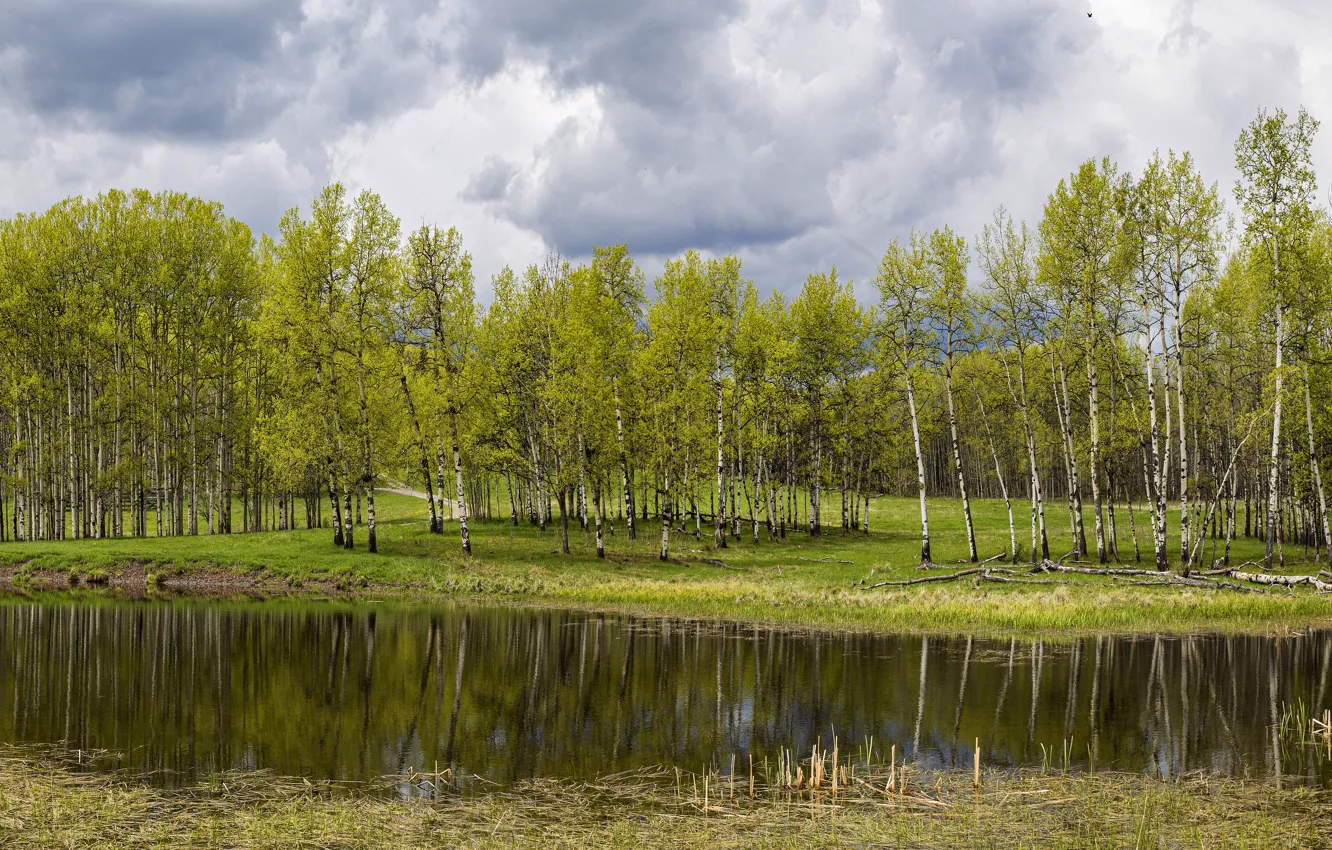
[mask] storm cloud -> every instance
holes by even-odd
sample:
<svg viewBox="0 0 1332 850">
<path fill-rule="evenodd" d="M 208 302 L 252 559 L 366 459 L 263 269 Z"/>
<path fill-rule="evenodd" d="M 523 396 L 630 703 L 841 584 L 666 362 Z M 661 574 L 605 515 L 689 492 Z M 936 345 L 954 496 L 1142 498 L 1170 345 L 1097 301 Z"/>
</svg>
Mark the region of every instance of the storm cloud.
<svg viewBox="0 0 1332 850">
<path fill-rule="evenodd" d="M 380 191 L 411 227 L 423 219 L 461 226 L 483 273 L 533 262 L 546 250 L 581 258 L 596 244 L 625 241 L 648 268 L 687 249 L 740 253 L 761 287 L 794 291 L 808 271 L 836 264 L 864 289 L 889 240 L 944 225 L 973 234 L 999 202 L 1031 219 L 1056 181 L 1088 156 L 1111 155 L 1135 170 L 1154 148 L 1191 149 L 1208 176 L 1230 189 L 1232 139 L 1260 107 L 1332 103 L 1332 12 L 1308 0 L 1288 0 L 1256 10 L 1241 2 L 998 0 L 792 0 L 788 2 L 559 0 L 392 0 L 59 0 L 0 9 L 0 155 L 0 214 L 45 207 L 63 196 L 131 185 L 188 190 L 218 198 L 259 231 L 272 231 L 283 208 L 307 202 L 322 183 L 336 178 Z M 1317 164 L 1332 165 L 1326 135 L 1317 148 Z"/>
</svg>

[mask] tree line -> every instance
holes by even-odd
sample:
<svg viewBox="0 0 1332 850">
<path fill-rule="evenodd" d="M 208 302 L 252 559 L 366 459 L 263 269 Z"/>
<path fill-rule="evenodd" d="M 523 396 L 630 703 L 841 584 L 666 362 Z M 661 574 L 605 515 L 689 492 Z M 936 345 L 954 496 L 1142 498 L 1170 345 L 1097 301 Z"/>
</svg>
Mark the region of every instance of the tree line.
<svg viewBox="0 0 1332 850">
<path fill-rule="evenodd" d="M 1304 112 L 1262 111 L 1237 137 L 1233 214 L 1187 153 L 1156 154 L 1137 175 L 1106 159 L 1088 159 L 1053 189 L 1034 228 L 1002 209 L 970 240 L 946 226 L 890 243 L 876 271 L 877 302 L 863 305 L 835 268 L 810 273 L 797 297 L 762 296 L 736 256 L 706 257 L 692 250 L 667 261 L 651 287 L 625 244 L 597 247 L 583 264 L 556 256 L 493 276 L 490 306 L 478 305 L 471 258 L 458 231 L 427 224 L 407 233 L 379 196 L 334 184 L 259 239 L 216 204 L 174 192 L 108 192 L 0 223 L 0 536 L 16 540 L 192 534 L 331 526 L 333 544 L 351 549 L 363 525 L 366 548 L 376 551 L 375 491 L 400 481 L 424 491 L 431 532 L 444 533 L 453 517 L 462 550 L 471 551 L 468 520 L 480 516 L 556 526 L 566 553 L 571 522 L 594 536 L 599 556 L 609 534 L 660 534 L 659 556 L 669 558 L 672 535 L 710 536 L 714 547 L 836 528 L 868 534 L 870 498 L 888 493 L 918 497 L 922 561 L 932 560 L 928 495 L 959 499 L 972 562 L 979 559 L 970 500 L 1001 498 L 1008 509 L 1008 558 L 1049 559 L 1051 527 L 1068 528 L 1074 556 L 1098 559 L 1148 558 L 1161 570 L 1227 559 L 1238 534 L 1265 539 L 1268 566 L 1293 542 L 1332 551 L 1320 462 L 1332 423 L 1328 362 L 1332 224 L 1318 202 L 1309 149 L 1319 124 Z M 1148 517 L 1147 547 L 1139 547 L 1135 512 Z"/>
</svg>

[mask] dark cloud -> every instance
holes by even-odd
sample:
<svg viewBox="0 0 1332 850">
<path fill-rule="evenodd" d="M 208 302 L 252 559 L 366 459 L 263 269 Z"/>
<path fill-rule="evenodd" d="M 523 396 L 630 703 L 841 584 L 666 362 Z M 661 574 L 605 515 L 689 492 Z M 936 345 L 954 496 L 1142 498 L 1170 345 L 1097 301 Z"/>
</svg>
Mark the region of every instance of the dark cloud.
<svg viewBox="0 0 1332 850">
<path fill-rule="evenodd" d="M 1191 148 L 1207 173 L 1228 184 L 1232 138 L 1261 104 L 1295 107 L 1328 78 L 1310 52 L 1332 20 L 1317 0 L 1283 0 L 1258 13 L 1238 2 L 1116 5 L 1088 20 L 1082 7 L 1052 0 L 579 0 L 14 0 L 0 5 L 0 165 L 0 202 L 33 208 L 71 191 L 96 191 L 124 181 L 209 193 L 262 230 L 329 179 L 400 180 L 399 196 L 430 218 L 464 214 L 499 245 L 536 243 L 578 258 L 593 245 L 626 240 L 649 267 L 688 248 L 743 254 L 748 272 L 768 286 L 796 287 L 809 269 L 838 264 L 844 276 L 867 281 L 889 239 L 947 224 L 972 233 L 1001 201 L 1020 216 L 1037 216 L 1045 193 L 1083 158 L 1109 153 L 1132 170 L 1153 147 Z M 393 168 L 366 164 L 388 156 Z"/>
<path fill-rule="evenodd" d="M 268 120 L 281 106 L 280 93 L 264 80 L 264 70 L 278 54 L 280 33 L 299 26 L 301 15 L 297 0 L 248 0 L 236 3 L 127 2 L 123 0 L 60 0 L 53 2 L 6 4 L 0 15 L 0 46 L 16 51 L 18 79 L 9 83 L 10 92 L 37 113 L 60 116 L 87 116 L 96 124 L 120 132 L 146 132 L 193 138 L 235 134 L 243 128 Z"/>
<path fill-rule="evenodd" d="M 11 53 L 5 96 L 19 106 L 51 120 L 123 135 L 211 142 L 254 137 L 269 131 L 290 111 L 308 122 L 292 131 L 322 140 L 328 128 L 391 113 L 417 101 L 430 82 L 429 70 L 445 63 L 445 50 L 431 39 L 439 30 L 422 24 L 437 9 L 437 3 L 405 0 L 386 10 L 370 0 L 357 0 L 312 20 L 298 0 L 46 0 L 42 2 L 5 4 L 0 10 L 0 53 Z"/>
<path fill-rule="evenodd" d="M 509 185 L 517 173 L 517 165 L 492 157 L 487 159 L 485 165 L 472 177 L 463 193 L 463 200 L 478 202 L 488 202 L 504 199 Z"/>
<path fill-rule="evenodd" d="M 717 47 L 721 27 L 745 8 L 739 0 L 647 0 L 641 3 L 618 0 L 486 0 L 465 3 L 458 21 L 465 33 L 456 55 L 466 74 L 483 77 L 498 73 L 511 60 L 536 61 L 547 67 L 555 82 L 566 88 L 592 86 L 624 94 L 631 101 L 645 106 L 668 107 L 688 100 L 697 93 L 697 75 L 721 59 L 708 49 Z"/>
<path fill-rule="evenodd" d="M 995 112 L 1046 97 L 1094 35 L 1053 0 L 989 4 L 894 2 L 884 6 L 872 37 L 848 57 L 839 53 L 836 39 L 807 46 L 815 61 L 801 69 L 800 34 L 823 26 L 866 27 L 855 5 L 833 0 L 789 4 L 766 20 L 760 18 L 755 36 L 762 75 L 736 65 L 728 46 L 726 27 L 740 10 L 731 5 L 620 11 L 621 4 L 564 3 L 523 14 L 510 8 L 468 36 L 486 47 L 482 53 L 541 57 L 560 86 L 594 86 L 602 113 L 596 126 L 564 126 L 526 163 L 503 163 L 503 191 L 494 164 L 476 178 L 470 199 L 487 201 L 493 213 L 537 232 L 563 253 L 579 254 L 589 245 L 626 239 L 639 252 L 670 255 L 689 248 L 724 250 L 775 245 L 842 225 L 832 194 L 849 165 L 895 155 L 910 168 L 888 172 L 892 183 L 879 187 L 872 211 L 857 224 L 881 251 L 885 231 L 919 222 L 931 210 L 947 205 L 956 189 L 997 169 L 992 133 Z M 784 88 L 763 85 L 762 74 L 788 74 L 792 82 Z M 789 60 L 767 43 L 797 40 Z M 803 87 L 819 90 L 819 96 L 800 95 L 796 109 L 786 99 Z"/>
</svg>

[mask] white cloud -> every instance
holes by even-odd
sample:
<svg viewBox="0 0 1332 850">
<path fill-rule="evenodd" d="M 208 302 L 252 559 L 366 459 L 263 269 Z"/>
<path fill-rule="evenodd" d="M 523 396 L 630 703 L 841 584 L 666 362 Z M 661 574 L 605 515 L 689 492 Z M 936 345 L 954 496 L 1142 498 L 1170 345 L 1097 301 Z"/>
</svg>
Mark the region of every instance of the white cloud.
<svg viewBox="0 0 1332 850">
<path fill-rule="evenodd" d="M 180 189 L 220 200 L 258 230 L 272 230 L 286 206 L 307 204 L 322 182 L 337 179 L 382 193 L 408 229 L 423 221 L 459 226 L 473 253 L 482 289 L 499 266 L 535 263 L 551 247 L 581 257 L 594 245 L 628 240 L 651 272 L 665 254 L 700 246 L 714 253 L 738 251 L 762 288 L 796 289 L 808 271 L 836 263 L 867 298 L 875 263 L 891 238 L 944 225 L 973 234 L 999 203 L 1032 220 L 1055 183 L 1086 157 L 1109 155 L 1136 171 L 1155 148 L 1191 149 L 1204 173 L 1230 198 L 1234 138 L 1260 107 L 1309 108 L 1332 122 L 1332 5 L 1306 0 L 1254 4 L 1231 0 L 1209 2 L 977 0 L 923 4 L 910 0 L 786 0 L 750 3 L 493 2 L 400 0 L 387 10 L 361 0 L 309 0 L 298 18 L 275 14 L 272 33 L 233 20 L 204 68 L 240 67 L 234 82 L 264 108 L 237 107 L 226 120 L 166 115 L 183 90 L 153 62 L 134 60 L 115 79 L 116 90 L 157 92 L 121 115 L 91 107 L 90 75 L 74 69 L 54 92 L 70 102 L 43 110 L 23 87 L 28 46 L 0 43 L 0 215 L 45 207 L 69 194 L 137 186 Z M 133 51 L 85 28 L 77 32 L 105 65 Z M 1325 192 L 1332 169 L 1331 124 L 1314 149 Z M 55 30 L 34 41 L 72 63 L 78 56 Z M 195 22 L 183 26 L 196 50 L 207 51 L 208 29 Z M 142 17 L 148 5 L 115 0 Z M 238 103 L 210 90 L 204 102 Z"/>
</svg>

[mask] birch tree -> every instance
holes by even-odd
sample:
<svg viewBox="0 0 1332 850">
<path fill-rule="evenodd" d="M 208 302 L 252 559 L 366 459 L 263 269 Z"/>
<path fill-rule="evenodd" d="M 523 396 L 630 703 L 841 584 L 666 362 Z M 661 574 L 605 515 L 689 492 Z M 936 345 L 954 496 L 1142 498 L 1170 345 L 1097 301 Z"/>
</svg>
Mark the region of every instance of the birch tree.
<svg viewBox="0 0 1332 850">
<path fill-rule="evenodd" d="M 974 563 L 979 561 L 974 527 L 958 430 L 953 383 L 955 360 L 975 343 L 974 313 L 971 295 L 967 287 L 966 274 L 969 258 L 964 239 L 946 228 L 934 232 L 929 238 L 927 270 L 931 280 L 926 309 L 935 331 L 933 339 L 936 354 L 942 367 L 953 461 L 962 505 L 968 544 L 969 560 Z"/>
<path fill-rule="evenodd" d="M 447 433 L 451 447 L 455 489 L 455 504 L 462 550 L 471 553 L 459 418 L 467 390 L 464 380 L 471 359 L 476 317 L 471 255 L 462 249 L 462 239 L 455 227 L 443 232 L 438 227 L 422 225 L 409 239 L 410 268 L 406 284 L 413 302 L 419 331 L 426 339 L 424 348 L 435 382 L 435 392 L 443 407 L 444 427 L 439 433 Z M 443 451 L 440 451 L 438 480 L 443 494 Z"/>
<path fill-rule="evenodd" d="M 911 425 L 911 435 L 915 452 L 922 537 L 921 563 L 930 563 L 931 557 L 925 472 L 916 397 L 916 374 L 925 364 L 934 336 L 927 323 L 930 283 L 927 269 L 928 247 L 926 238 L 913 232 L 905 247 L 894 241 L 881 260 L 876 282 L 880 297 L 879 347 L 886 361 L 898 372 L 905 389 Z"/>
<path fill-rule="evenodd" d="M 1019 411 L 1027 456 L 1029 492 L 1031 496 L 1031 556 L 1034 563 L 1039 549 L 1041 559 L 1049 559 L 1049 548 L 1027 369 L 1028 349 L 1038 340 L 1040 312 L 1035 279 L 1032 238 L 1025 224 L 1017 225 L 1004 208 L 1000 207 L 982 231 L 977 259 L 985 277 L 985 306 L 997 333 L 997 352 L 1003 367 L 1006 386 Z"/>
<path fill-rule="evenodd" d="M 1285 347 L 1291 332 L 1286 315 L 1295 297 L 1291 277 L 1282 266 L 1283 254 L 1306 237 L 1312 218 L 1312 206 L 1316 193 L 1316 180 L 1309 151 L 1320 123 L 1301 108 L 1293 120 L 1279 108 L 1270 113 L 1261 109 L 1255 119 L 1241 132 L 1235 144 L 1236 166 L 1240 174 L 1234 190 L 1245 221 L 1245 239 L 1265 252 L 1270 263 L 1270 299 L 1274 322 L 1273 341 L 1274 360 L 1272 397 L 1273 401 L 1266 521 L 1265 564 L 1270 569 L 1276 537 L 1279 506 L 1278 476 L 1280 459 Z"/>
<path fill-rule="evenodd" d="M 1104 564 L 1107 559 L 1102 483 L 1099 363 L 1105 329 L 1106 299 L 1116 291 L 1116 277 L 1123 273 L 1121 222 L 1117 168 L 1107 159 L 1085 161 L 1073 175 L 1062 181 L 1048 199 L 1040 226 L 1041 238 L 1040 268 L 1042 275 L 1069 307 L 1065 339 L 1076 340 L 1086 368 L 1090 481 L 1093 497 L 1097 560 Z M 1060 360 L 1060 384 L 1067 386 Z M 1072 415 L 1066 408 L 1065 418 Z"/>
</svg>

